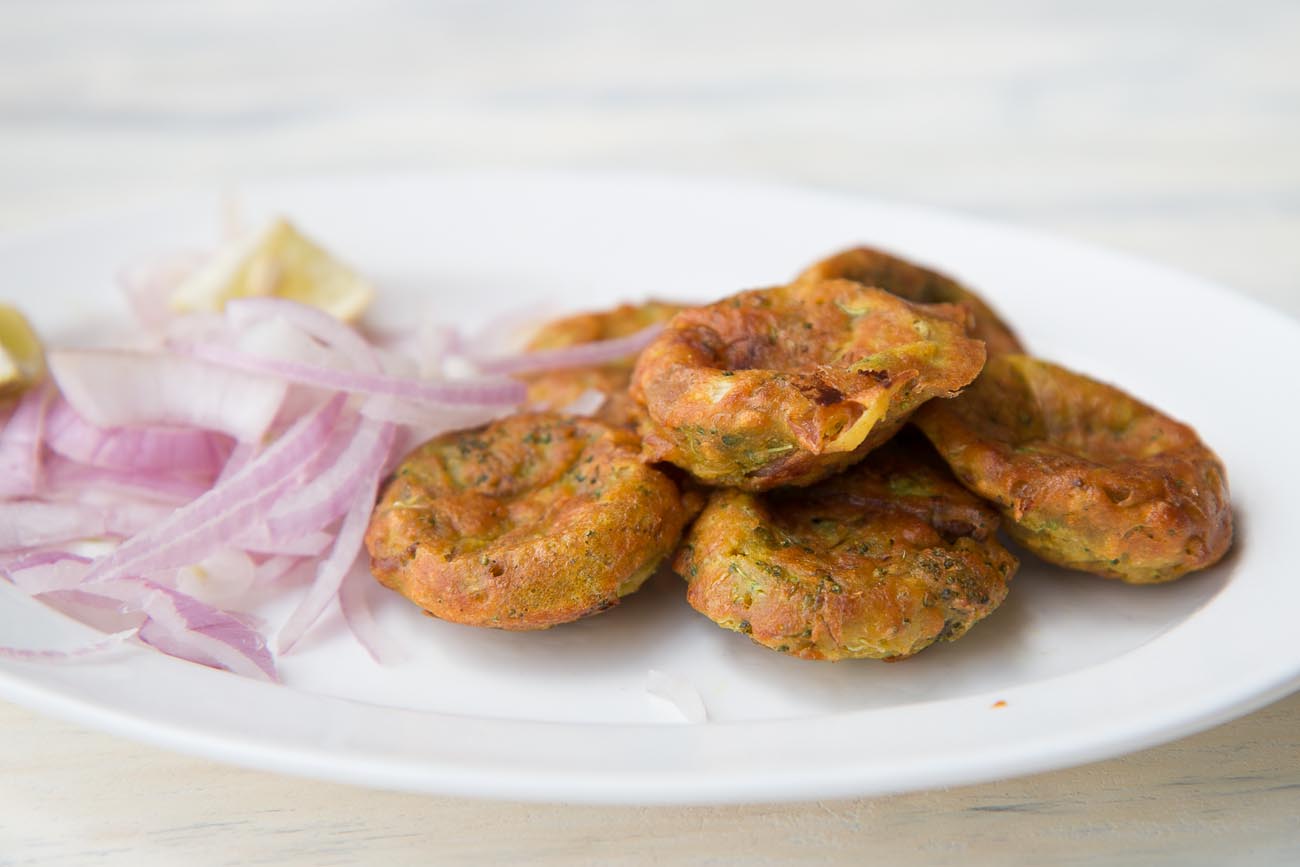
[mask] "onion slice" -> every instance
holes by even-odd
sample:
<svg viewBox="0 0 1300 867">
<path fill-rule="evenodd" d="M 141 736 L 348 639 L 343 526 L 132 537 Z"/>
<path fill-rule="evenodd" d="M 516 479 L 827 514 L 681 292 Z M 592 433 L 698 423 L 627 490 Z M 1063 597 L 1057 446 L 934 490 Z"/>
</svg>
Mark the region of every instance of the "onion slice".
<svg viewBox="0 0 1300 867">
<path fill-rule="evenodd" d="M 317 340 L 342 352 L 356 367 L 372 370 L 377 369 L 373 347 L 354 330 L 328 313 L 318 308 L 284 299 L 268 298 L 243 298 L 229 300 L 225 309 L 228 320 L 238 329 L 263 319 L 279 318 L 300 329 Z"/>
<path fill-rule="evenodd" d="M 339 530 L 334 546 L 327 558 L 320 564 L 314 581 L 306 596 L 281 629 L 277 637 L 277 650 L 281 653 L 288 653 L 305 633 L 318 619 L 337 594 L 344 579 L 358 557 L 387 459 L 367 469 L 365 476 L 358 484 L 351 504 Z M 383 425 L 390 448 L 396 432 L 392 426 Z"/>
<path fill-rule="evenodd" d="M 54 392 L 45 384 L 32 387 L 22 398 L 0 433 L 0 499 L 35 495 L 41 481 L 42 459 L 42 445 L 48 408 Z"/>
<path fill-rule="evenodd" d="M 376 622 L 366 596 L 369 588 L 375 584 L 364 559 L 356 563 L 347 574 L 339 591 L 339 605 L 346 624 L 354 636 L 374 660 L 382 665 L 398 664 L 406 659 L 406 653 Z"/>
<path fill-rule="evenodd" d="M 110 469 L 83 465 L 54 454 L 47 462 L 40 494 L 47 500 L 66 500 L 90 502 L 94 495 L 137 498 L 182 505 L 205 493 L 211 486 L 210 480 L 201 477 Z"/>
<path fill-rule="evenodd" d="M 15 586 L 30 595 L 74 589 L 83 581 L 92 561 L 87 558 L 59 551 L 31 554 L 18 559 L 2 569 L 6 576 Z"/>
<path fill-rule="evenodd" d="M 500 374 L 523 374 L 575 367 L 596 366 L 627 359 L 639 354 L 656 338 L 665 326 L 661 323 L 655 323 L 629 336 L 585 343 L 563 348 L 540 350 L 509 356 L 491 358 L 468 355 L 469 360 L 482 372 Z"/>
<path fill-rule="evenodd" d="M 170 254 L 134 264 L 123 269 L 118 276 L 118 282 L 138 320 L 146 329 L 162 329 L 174 315 L 170 307 L 169 298 L 174 288 L 210 258 L 210 254 L 194 251 L 177 251 Z"/>
<path fill-rule="evenodd" d="M 147 618 L 138 633 L 142 640 L 170 655 L 255 678 L 274 681 L 278 679 L 273 659 L 262 636 L 236 616 L 206 604 L 188 595 L 142 578 L 124 577 L 83 587 L 86 593 L 117 600 L 124 612 L 142 612 Z"/>
<path fill-rule="evenodd" d="M 242 441 L 260 441 L 275 417 L 285 397 L 286 385 L 269 377 L 256 376 L 192 358 L 127 350 L 60 350 L 49 353 L 48 365 L 65 398 L 81 417 L 95 425 L 108 428 L 132 425 L 159 425 L 193 427 L 225 433 Z"/>
<path fill-rule="evenodd" d="M 38 501 L 0 502 L 0 551 L 10 551 L 108 536 L 127 536 L 153 525 L 171 513 L 170 509 L 162 506 L 139 503 L 122 503 L 111 506 L 99 506 L 75 503 L 50 503 Z"/>
<path fill-rule="evenodd" d="M 592 416 L 604 406 L 608 399 L 607 395 L 598 389 L 587 388 L 576 398 L 560 410 L 563 414 L 582 416 Z"/>
<path fill-rule="evenodd" d="M 133 573 L 150 573 L 169 568 L 176 568 L 201 561 L 231 538 L 247 530 L 263 518 L 280 494 L 298 478 L 309 478 L 316 468 L 313 460 L 324 446 L 343 409 L 344 397 L 336 396 L 316 411 L 300 419 L 260 456 L 249 463 L 224 482 L 148 530 L 133 537 L 96 563 L 87 580 L 104 580 Z"/>
<path fill-rule="evenodd" d="M 306 557 L 290 555 L 276 555 L 269 558 L 256 567 L 255 582 L 259 584 L 272 583 L 283 579 L 306 561 Z"/>
<path fill-rule="evenodd" d="M 355 330 L 320 310 L 283 299 L 232 299 L 221 315 L 175 317 L 153 308 L 157 330 L 145 343 L 170 349 L 63 350 L 48 355 L 52 383 L 31 390 L 0 429 L 0 577 L 17 589 L 110 632 L 129 630 L 69 651 L 0 647 L 0 657 L 34 659 L 92 658 L 104 648 L 133 636 L 169 655 L 249 676 L 275 680 L 275 661 L 257 620 L 232 608 L 254 605 L 264 592 L 279 592 L 314 569 L 314 579 L 274 638 L 281 652 L 290 652 L 336 600 L 346 625 L 376 661 L 392 661 L 403 656 L 376 622 L 365 597 L 370 583 L 362 543 L 379 486 L 395 461 L 396 446 L 422 434 L 479 424 L 517 407 L 525 397 L 525 384 L 499 376 L 475 377 L 456 332 L 440 333 L 421 361 L 433 372 L 450 362 L 471 377 L 423 379 L 413 376 L 416 360 L 386 356 Z M 549 366 L 566 366 L 554 353 L 529 358 Z M 627 354 L 626 343 L 610 342 L 602 350 Z M 78 555 L 86 548 L 109 552 L 93 559 Z M 585 395 L 583 406 L 595 407 L 597 395 Z"/>
<path fill-rule="evenodd" d="M 366 420 L 359 426 L 351 440 L 329 467 L 305 485 L 289 493 L 277 503 L 266 519 L 268 535 L 273 544 L 286 542 L 316 532 L 345 514 L 358 494 L 358 488 L 376 467 L 381 467 L 386 463 L 396 435 L 393 426 Z"/>
<path fill-rule="evenodd" d="M 214 475 L 230 456 L 232 441 L 218 434 L 194 428 L 159 427 L 100 428 L 82 419 L 65 400 L 56 400 L 50 408 L 46 424 L 45 441 L 51 450 L 79 463 L 102 468 L 137 471 L 176 470 L 199 475 Z"/>
<path fill-rule="evenodd" d="M 333 536 L 327 532 L 320 531 L 308 533 L 298 538 L 276 541 L 272 541 L 264 525 L 258 525 L 234 538 L 233 543 L 241 549 L 250 553 L 275 557 L 284 556 L 295 558 L 318 556 L 328 549 L 333 540 Z"/>
<path fill-rule="evenodd" d="M 447 405 L 506 406 L 516 404 L 523 400 L 527 390 L 522 383 L 506 380 L 456 380 L 428 381 L 338 369 L 250 354 L 219 344 L 195 344 L 183 350 L 195 359 L 239 371 L 275 377 L 289 382 L 331 390 L 369 395 L 386 395 L 407 400 Z"/>
<path fill-rule="evenodd" d="M 108 655 L 121 649 L 129 639 L 137 635 L 138 629 L 129 629 L 109 635 L 100 640 L 67 650 L 31 649 L 0 645 L 0 658 L 5 658 L 26 661 L 52 663 L 91 661 Z"/>
<path fill-rule="evenodd" d="M 227 546 L 216 551 L 200 563 L 176 570 L 168 576 L 156 576 L 156 580 L 204 603 L 222 609 L 232 609 L 244 600 L 256 582 L 256 564 L 246 551 Z"/>
</svg>

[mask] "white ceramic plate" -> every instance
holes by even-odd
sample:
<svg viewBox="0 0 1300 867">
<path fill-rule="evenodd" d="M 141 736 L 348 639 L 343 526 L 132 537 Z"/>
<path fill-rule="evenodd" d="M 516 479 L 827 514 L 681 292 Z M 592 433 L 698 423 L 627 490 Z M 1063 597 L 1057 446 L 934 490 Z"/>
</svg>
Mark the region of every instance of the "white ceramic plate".
<svg viewBox="0 0 1300 867">
<path fill-rule="evenodd" d="M 785 800 L 873 794 L 968 783 L 1097 760 L 1178 737 L 1246 712 L 1294 689 L 1300 668 L 1294 621 L 1300 598 L 1292 557 L 1293 496 L 1300 484 L 1300 416 L 1289 399 L 1291 372 L 1300 368 L 1300 327 L 1293 321 L 1193 278 L 1129 258 L 968 218 L 805 191 L 707 181 L 607 174 L 491 173 L 454 176 L 386 175 L 258 187 L 243 194 L 248 216 L 286 213 L 381 283 L 380 321 L 401 322 L 429 309 L 457 322 L 542 306 L 573 309 L 650 296 L 705 300 L 742 288 L 780 282 L 809 262 L 842 246 L 869 241 L 939 267 L 978 287 L 1040 354 L 1119 384 L 1195 425 L 1229 467 L 1239 528 L 1235 550 L 1221 566 L 1171 585 L 1141 588 L 1051 569 L 1027 556 L 1006 604 L 964 638 L 901 663 L 815 663 L 782 657 L 714 626 L 687 606 L 680 581 L 665 573 L 609 614 L 540 634 L 507 634 L 436 622 L 375 587 L 380 619 L 410 651 L 410 661 L 388 669 L 371 664 L 331 613 L 296 653 L 282 660 L 284 687 L 256 683 L 136 648 L 108 661 L 58 666 L 0 660 L 0 697 L 147 742 L 260 768 L 379 787 L 495 797 L 600 802 L 688 802 Z M 118 266 L 160 249 L 207 244 L 214 235 L 216 196 L 71 224 L 0 244 L 0 296 L 23 305 L 51 339 L 84 338 L 126 313 L 111 284 Z M 87 630 L 8 590 L 0 596 L 0 634 L 10 643 L 46 646 L 84 639 Z M 650 668 L 684 679 L 700 693 L 712 720 L 704 725 L 680 724 L 672 706 L 645 692 Z M 266 612 L 276 624 L 287 603 Z"/>
</svg>

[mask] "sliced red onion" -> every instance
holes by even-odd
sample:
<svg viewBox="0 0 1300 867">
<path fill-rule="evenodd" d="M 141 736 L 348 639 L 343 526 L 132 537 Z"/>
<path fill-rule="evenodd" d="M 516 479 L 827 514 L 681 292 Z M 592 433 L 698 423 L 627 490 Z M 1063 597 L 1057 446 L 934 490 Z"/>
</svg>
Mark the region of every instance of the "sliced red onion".
<svg viewBox="0 0 1300 867">
<path fill-rule="evenodd" d="M 0 572 L 7 574 L 14 571 L 66 561 L 74 561 L 89 564 L 92 559 L 63 550 L 51 549 L 53 550 L 32 551 L 4 558 L 0 563 Z"/>
<path fill-rule="evenodd" d="M 459 351 L 464 344 L 460 329 L 433 316 L 420 315 L 415 317 L 406 316 L 403 324 L 395 329 L 368 322 L 357 323 L 354 327 L 376 351 L 400 356 L 408 363 L 416 365 L 420 375 L 429 378 L 438 378 L 443 373 L 437 366 L 442 359 Z M 414 317 L 415 328 L 409 326 Z M 426 362 L 431 362 L 431 367 L 425 368 Z"/>
<path fill-rule="evenodd" d="M 46 499 L 55 500 L 87 501 L 96 493 L 112 496 L 140 497 L 180 505 L 190 501 L 205 493 L 212 486 L 209 480 L 181 475 L 106 469 L 82 465 L 56 455 L 47 461 L 41 493 Z"/>
<path fill-rule="evenodd" d="M 453 355 L 465 355 L 472 354 L 484 358 L 495 358 L 513 355 L 522 351 L 528 340 L 536 334 L 543 324 L 556 318 L 559 312 L 554 305 L 547 303 L 535 303 L 524 307 L 514 306 L 507 312 L 494 316 L 461 334 L 462 339 L 453 349 Z"/>
<path fill-rule="evenodd" d="M 418 333 L 404 332 L 397 334 L 370 329 L 361 332 L 371 344 L 373 352 L 379 363 L 379 370 L 390 375 L 401 377 L 436 379 L 442 378 L 442 372 L 437 370 L 429 371 L 424 368 L 420 359 L 422 349 Z"/>
<path fill-rule="evenodd" d="M 293 558 L 312 557 L 319 555 L 328 549 L 333 540 L 333 535 L 327 532 L 319 531 L 308 533 L 300 537 L 273 541 L 264 525 L 258 525 L 234 538 L 232 544 L 244 551 L 255 554 L 274 556 L 288 556 Z"/>
<path fill-rule="evenodd" d="M 124 501 L 107 507 L 104 511 L 106 531 L 109 536 L 126 537 L 133 536 L 157 524 L 174 513 L 173 507 L 169 505 L 140 502 Z"/>
<path fill-rule="evenodd" d="M 131 613 L 124 612 L 119 601 L 76 589 L 44 592 L 37 597 L 38 601 L 100 632 L 112 633 L 129 629 L 137 629 L 146 619 L 139 612 Z"/>
<path fill-rule="evenodd" d="M 189 343 L 211 341 L 234 341 L 240 336 L 231 326 L 227 319 L 219 313 L 205 312 L 191 312 L 170 320 L 160 334 L 161 347 L 157 339 L 141 347 L 156 350 L 174 343 Z"/>
<path fill-rule="evenodd" d="M 518 355 L 492 358 L 467 355 L 479 370 L 486 373 L 505 374 L 533 373 L 558 369 L 601 365 L 630 358 L 638 354 L 648 346 L 663 329 L 663 323 L 656 323 L 626 337 L 590 342 L 562 348 L 526 352 Z"/>
<path fill-rule="evenodd" d="M 107 636 L 103 639 L 67 650 L 30 649 L 7 646 L 0 646 L 0 657 L 24 661 L 52 663 L 89 661 L 100 658 L 120 650 L 129 639 L 137 635 L 137 629 L 129 629 Z"/>
<path fill-rule="evenodd" d="M 514 383 L 498 381 L 453 382 L 432 382 L 384 373 L 379 352 L 352 328 L 319 309 L 283 299 L 255 298 L 230 301 L 225 310 L 234 327 L 245 330 L 280 322 L 341 353 L 352 369 L 340 371 L 338 363 L 303 344 L 301 338 L 290 338 L 282 333 L 274 343 L 243 340 L 238 351 L 222 345 L 202 344 L 188 348 L 195 356 L 244 369 L 269 373 L 305 385 L 396 398 L 409 401 L 450 405 L 512 405 L 522 400 L 522 390 Z M 395 406 L 391 403 L 380 403 L 376 407 Z"/>
<path fill-rule="evenodd" d="M 278 679 L 273 659 L 262 636 L 235 616 L 200 601 L 188 595 L 142 578 L 122 577 L 85 586 L 83 592 L 118 600 L 124 612 L 140 611 L 147 617 L 139 632 L 140 639 L 170 655 L 244 675 L 273 681 Z"/>
<path fill-rule="evenodd" d="M 420 375 L 425 378 L 437 378 L 446 375 L 445 365 L 448 358 L 463 347 L 463 337 L 455 327 L 430 322 L 422 324 L 416 335 L 414 348 Z"/>
<path fill-rule="evenodd" d="M 0 499 L 35 495 L 41 481 L 42 459 L 42 445 L 48 409 L 54 390 L 43 384 L 31 388 L 21 399 L 0 433 Z"/>
<path fill-rule="evenodd" d="M 423 375 L 416 360 L 406 354 L 385 348 L 376 348 L 375 353 L 379 363 L 379 370 L 388 375 L 400 378 L 427 379 L 438 379 L 442 377 Z"/>
<path fill-rule="evenodd" d="M 321 529 L 346 513 L 358 494 L 358 487 L 387 462 L 395 437 L 395 428 L 391 425 L 366 420 L 360 424 L 351 440 L 331 466 L 304 486 L 288 494 L 278 502 L 267 518 L 266 525 L 270 538 L 277 542 L 298 538 Z"/>
<path fill-rule="evenodd" d="M 233 339 L 228 341 L 195 340 L 185 343 L 177 340 L 176 345 L 181 346 L 203 343 L 214 343 L 231 346 L 249 355 L 295 362 L 330 369 L 353 369 L 358 365 L 350 356 L 334 348 L 322 344 L 305 331 L 282 317 L 276 316 L 271 318 L 253 319 L 236 325 L 227 320 L 228 325 L 235 333 Z"/>
<path fill-rule="evenodd" d="M 257 376 L 187 357 L 122 350 L 62 350 L 49 353 L 48 365 L 64 396 L 82 418 L 101 427 L 148 425 L 195 427 L 225 433 L 242 441 L 260 440 L 277 414 L 286 392 L 285 384 L 269 377 Z"/>
<path fill-rule="evenodd" d="M 520 403 L 526 391 L 521 383 L 485 379 L 427 381 L 406 375 L 418 362 L 382 353 L 351 328 L 318 309 L 280 299 L 241 299 L 229 302 L 224 315 L 175 317 L 155 309 L 162 333 L 149 338 L 200 344 L 181 355 L 122 350 L 51 352 L 49 367 L 64 396 L 51 406 L 49 387 L 29 393 L 0 430 L 0 495 L 24 499 L 0 503 L 0 573 L 19 587 L 108 630 L 139 624 L 139 638 L 169 654 L 244 674 L 275 678 L 271 653 L 249 619 L 223 607 L 247 601 L 254 590 L 316 564 L 314 581 L 276 638 L 287 653 L 316 622 L 336 597 L 348 626 L 371 655 L 383 662 L 401 655 L 375 623 L 364 596 L 372 586 L 360 551 L 379 484 L 395 459 L 395 441 L 483 423 Z M 461 341 L 457 333 L 444 330 L 442 345 L 418 346 L 426 369 L 441 371 Z M 92 561 L 62 550 L 38 550 L 112 537 L 129 537 L 109 553 Z M 348 410 L 348 393 L 365 397 Z"/>
<path fill-rule="evenodd" d="M 690 682 L 678 676 L 654 669 L 647 671 L 646 693 L 669 702 L 681 716 L 684 722 L 696 724 L 707 723 L 708 714 L 700 694 Z"/>
<path fill-rule="evenodd" d="M 291 615 L 276 637 L 279 653 L 287 653 L 319 618 L 336 595 L 343 580 L 358 557 L 382 476 L 383 465 L 370 467 L 365 477 L 359 483 L 351 505 L 340 527 L 333 549 L 318 568 L 315 580 L 304 599 Z M 392 428 L 387 427 L 391 437 Z"/>
<path fill-rule="evenodd" d="M 479 426 L 516 410 L 515 405 L 489 406 L 449 406 L 407 401 L 384 395 L 367 398 L 360 404 L 359 411 L 366 418 L 428 431 L 426 438 L 450 430 L 459 430 Z"/>
<path fill-rule="evenodd" d="M 169 581 L 158 580 L 200 601 L 221 609 L 229 609 L 237 606 L 245 599 L 256 580 L 256 565 L 247 553 L 227 546 L 216 551 L 200 563 L 178 569 Z"/>
<path fill-rule="evenodd" d="M 233 441 L 222 435 L 194 428 L 160 427 L 100 428 L 82 419 L 66 401 L 59 399 L 51 405 L 46 425 L 46 442 L 51 450 L 82 464 L 112 469 L 143 471 L 160 470 L 177 470 L 196 475 L 214 475 L 229 457 Z"/>
<path fill-rule="evenodd" d="M 372 346 L 349 326 L 319 308 L 283 299 L 271 298 L 242 298 L 232 300 L 226 304 L 226 316 L 237 328 L 262 319 L 277 317 L 302 330 L 312 337 L 341 351 L 355 366 L 364 370 L 377 369 Z"/>
<path fill-rule="evenodd" d="M 118 280 L 137 318 L 148 329 L 158 329 L 165 325 L 173 315 L 169 302 L 170 295 L 182 281 L 208 260 L 209 254 L 192 251 L 178 251 L 171 254 L 127 267 L 118 275 Z"/>
<path fill-rule="evenodd" d="M 17 587 L 30 595 L 72 589 L 80 585 L 92 561 L 88 558 L 61 551 L 47 551 L 28 555 L 16 559 L 3 568 L 4 575 Z"/>
<path fill-rule="evenodd" d="M 347 574 L 339 591 L 339 606 L 345 621 L 353 635 L 375 661 L 384 665 L 396 664 L 405 660 L 406 654 L 401 646 L 395 642 L 389 634 L 380 628 L 374 619 L 367 597 L 367 591 L 376 584 L 363 557 Z"/>
<path fill-rule="evenodd" d="M 216 480 L 216 484 L 220 484 L 227 480 L 255 458 L 262 447 L 262 443 L 242 442 L 237 442 L 232 450 Z"/>
<path fill-rule="evenodd" d="M 10 551 L 101 537 L 130 535 L 156 523 L 170 513 L 170 508 L 139 503 L 123 503 L 109 507 L 67 503 L 50 503 L 38 501 L 0 502 L 0 551 Z"/>
<path fill-rule="evenodd" d="M 222 345 L 198 344 L 184 350 L 196 359 L 240 371 L 277 377 L 286 381 L 325 389 L 369 395 L 387 395 L 407 400 L 447 405 L 507 406 L 517 404 L 525 397 L 526 389 L 522 383 L 504 380 L 428 381 L 395 377 L 383 374 L 341 370 L 252 355 Z"/>
<path fill-rule="evenodd" d="M 277 555 L 269 558 L 257 566 L 255 580 L 258 585 L 276 582 L 286 577 L 306 561 L 307 557 L 287 555 Z"/>
<path fill-rule="evenodd" d="M 358 411 L 368 419 L 402 425 L 419 425 L 424 426 L 436 424 L 439 419 L 445 418 L 448 414 L 447 408 L 429 404 L 406 401 L 383 395 L 368 398 L 361 403 Z"/>
<path fill-rule="evenodd" d="M 586 416 L 592 416 L 604 406 L 607 400 L 607 395 L 599 390 L 590 388 L 585 390 L 569 404 L 562 408 L 561 412 L 569 415 Z"/>
<path fill-rule="evenodd" d="M 311 477 L 316 468 L 313 460 L 328 441 L 330 432 L 343 410 L 344 397 L 336 396 L 315 412 L 302 418 L 263 453 L 221 484 L 144 532 L 132 537 L 110 554 L 98 560 L 88 579 L 100 581 L 129 574 L 146 574 L 199 562 L 220 547 L 264 518 L 279 495 L 296 481 Z"/>
</svg>

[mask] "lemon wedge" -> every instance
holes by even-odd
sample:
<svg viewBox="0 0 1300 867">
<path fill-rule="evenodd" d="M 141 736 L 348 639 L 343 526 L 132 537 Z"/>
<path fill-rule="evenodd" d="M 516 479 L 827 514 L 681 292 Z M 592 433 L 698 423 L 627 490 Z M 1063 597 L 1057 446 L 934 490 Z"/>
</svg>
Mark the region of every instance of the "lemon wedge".
<svg viewBox="0 0 1300 867">
<path fill-rule="evenodd" d="M 45 370 L 43 351 L 40 341 L 27 319 L 14 307 L 0 303 L 0 398 L 6 398 L 20 393 L 43 377 Z"/>
<path fill-rule="evenodd" d="M 175 288 L 169 300 L 171 308 L 178 312 L 218 312 L 230 298 L 270 296 L 296 301 L 318 307 L 345 321 L 359 317 L 374 295 L 374 288 L 355 272 L 283 219 L 278 219 L 262 232 L 237 242 L 224 249 Z"/>
</svg>

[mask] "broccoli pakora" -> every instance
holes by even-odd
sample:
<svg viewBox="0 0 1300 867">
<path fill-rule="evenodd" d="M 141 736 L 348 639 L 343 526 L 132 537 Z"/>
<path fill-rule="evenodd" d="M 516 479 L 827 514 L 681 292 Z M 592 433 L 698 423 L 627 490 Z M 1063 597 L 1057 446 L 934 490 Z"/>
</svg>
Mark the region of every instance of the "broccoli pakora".
<svg viewBox="0 0 1300 867">
<path fill-rule="evenodd" d="M 677 554 L 674 569 L 687 580 L 689 604 L 714 621 L 774 650 L 809 659 L 898 658 L 914 654 L 938 640 L 955 640 L 1002 602 L 1018 561 L 996 541 L 997 512 L 960 486 L 923 440 L 909 433 L 899 436 L 844 473 L 810 487 L 755 494 L 733 490 L 716 490 Z"/>
<path fill-rule="evenodd" d="M 916 305 L 889 293 L 846 280 L 746 291 L 711 305 L 679 312 L 640 357 L 633 376 L 632 395 L 646 410 L 641 427 L 647 459 L 673 462 L 706 483 L 755 490 L 814 483 L 856 462 L 895 433 L 915 409 L 931 397 L 950 397 L 977 375 L 986 357 L 982 343 L 965 336 L 969 312 L 955 305 Z"/>
<path fill-rule="evenodd" d="M 1024 354 L 992 358 L 980 378 L 959 398 L 924 408 L 915 421 L 966 486 L 999 505 L 1012 538 L 1044 559 L 1060 565 L 1134 583 L 1164 582 L 1217 562 L 1232 544 L 1232 518 L 1224 466 L 1191 429 L 1113 387 Z"/>
<path fill-rule="evenodd" d="M 559 369 L 529 374 L 523 377 L 528 385 L 527 399 L 529 404 L 539 409 L 561 410 L 577 401 L 584 393 L 593 390 L 604 395 L 604 403 L 594 413 L 595 417 L 614 425 L 635 428 L 638 407 L 627 393 L 636 355 L 607 364 Z M 625 304 L 611 310 L 578 314 L 548 323 L 532 339 L 527 347 L 529 351 L 559 349 L 600 341 L 628 337 L 652 325 L 665 322 L 682 309 L 680 305 L 657 301 L 637 305 Z"/>
<path fill-rule="evenodd" d="M 856 247 L 822 260 L 809 267 L 797 278 L 797 282 L 818 282 L 830 279 L 848 279 L 885 290 L 911 301 L 921 303 L 957 303 L 968 307 L 975 318 L 970 335 L 986 342 L 988 356 L 1024 351 L 1016 335 L 982 298 L 958 282 L 944 275 L 875 249 L 867 247 Z"/>
<path fill-rule="evenodd" d="M 403 461 L 380 498 L 365 539 L 376 578 L 435 616 L 459 623 L 515 630 L 542 629 L 606 610 L 637 589 L 675 547 L 693 510 L 668 476 L 641 462 L 635 434 L 593 419 L 535 413 L 512 416 L 481 428 L 442 435 L 420 446 Z"/>
</svg>

